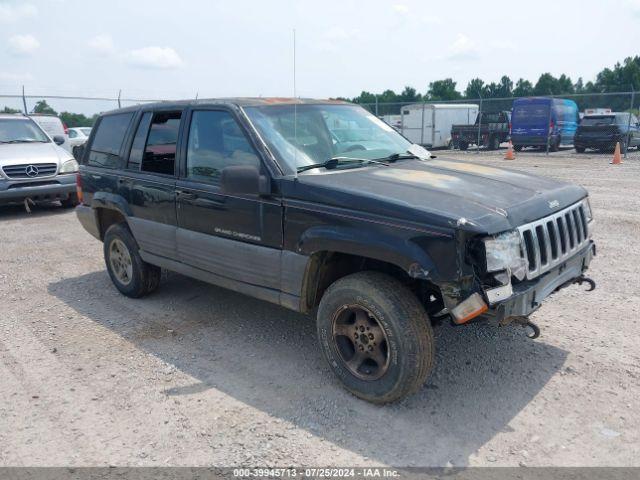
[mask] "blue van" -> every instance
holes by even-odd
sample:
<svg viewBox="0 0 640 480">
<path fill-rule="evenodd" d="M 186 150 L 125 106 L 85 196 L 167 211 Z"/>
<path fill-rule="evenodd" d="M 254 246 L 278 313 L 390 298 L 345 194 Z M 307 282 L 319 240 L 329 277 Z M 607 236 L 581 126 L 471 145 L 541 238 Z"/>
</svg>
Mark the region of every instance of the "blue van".
<svg viewBox="0 0 640 480">
<path fill-rule="evenodd" d="M 557 151 L 561 145 L 572 145 L 579 121 L 578 107 L 574 101 L 563 99 L 540 97 L 516 99 L 513 104 L 511 138 L 514 148 L 518 151 L 527 146 L 546 147 L 549 140 L 549 151 Z"/>
</svg>

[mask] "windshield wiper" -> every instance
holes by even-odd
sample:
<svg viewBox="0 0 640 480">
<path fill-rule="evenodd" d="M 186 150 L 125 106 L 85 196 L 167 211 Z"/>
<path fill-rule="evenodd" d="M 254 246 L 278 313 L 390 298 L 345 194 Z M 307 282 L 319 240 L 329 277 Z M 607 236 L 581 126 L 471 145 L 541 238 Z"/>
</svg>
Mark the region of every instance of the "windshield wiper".
<svg viewBox="0 0 640 480">
<path fill-rule="evenodd" d="M 369 164 L 377 164 L 387 166 L 389 165 L 379 159 L 367 159 L 347 157 L 332 157 L 332 158 L 324 162 L 307 165 L 302 166 L 297 168 L 298 173 L 317 168 L 334 169 L 339 165 L 358 164 L 356 165 Z"/>
<path fill-rule="evenodd" d="M 408 154 L 402 154 L 396 153 L 388 156 L 380 159 L 380 160 L 384 160 L 392 163 L 398 161 L 396 160 L 413 159 L 419 159 L 421 158 L 416 155 L 407 153 Z"/>
</svg>

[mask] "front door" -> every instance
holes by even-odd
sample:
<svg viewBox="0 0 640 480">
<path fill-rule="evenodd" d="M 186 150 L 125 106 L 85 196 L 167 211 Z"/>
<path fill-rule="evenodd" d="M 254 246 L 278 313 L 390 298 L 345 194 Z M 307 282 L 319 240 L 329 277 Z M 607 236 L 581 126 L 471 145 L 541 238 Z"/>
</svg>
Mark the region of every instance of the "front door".
<svg viewBox="0 0 640 480">
<path fill-rule="evenodd" d="M 220 176 L 223 168 L 234 165 L 252 165 L 264 169 L 256 150 L 230 110 L 222 109 L 195 109 L 191 111 L 188 126 L 185 130 L 187 144 L 182 174 L 176 185 L 178 229 L 177 238 L 179 260 L 186 264 L 230 279 L 268 288 L 280 289 L 280 263 L 282 240 L 282 207 L 279 200 L 251 195 L 232 196 L 223 194 L 220 187 Z"/>
</svg>

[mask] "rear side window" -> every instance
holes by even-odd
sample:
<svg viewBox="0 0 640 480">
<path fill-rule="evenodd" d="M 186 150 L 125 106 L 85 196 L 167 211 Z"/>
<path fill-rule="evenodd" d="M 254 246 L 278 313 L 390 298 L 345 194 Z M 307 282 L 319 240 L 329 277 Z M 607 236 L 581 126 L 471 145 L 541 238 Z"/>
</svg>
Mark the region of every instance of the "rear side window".
<svg viewBox="0 0 640 480">
<path fill-rule="evenodd" d="M 181 112 L 160 112 L 154 114 L 152 118 L 142 158 L 141 170 L 143 171 L 171 175 L 175 175 L 175 163 L 177 143 L 181 116 Z"/>
<path fill-rule="evenodd" d="M 130 122 L 134 113 L 124 113 L 105 116 L 100 120 L 88 157 L 88 165 L 93 166 L 111 168 L 117 168 L 119 165 L 119 153 Z"/>
<path fill-rule="evenodd" d="M 528 105 L 520 105 L 515 108 L 513 114 L 513 122 L 517 124 L 530 125 L 536 125 L 545 124 L 548 122 L 549 114 L 549 106 L 544 104 L 530 104 Z"/>
</svg>

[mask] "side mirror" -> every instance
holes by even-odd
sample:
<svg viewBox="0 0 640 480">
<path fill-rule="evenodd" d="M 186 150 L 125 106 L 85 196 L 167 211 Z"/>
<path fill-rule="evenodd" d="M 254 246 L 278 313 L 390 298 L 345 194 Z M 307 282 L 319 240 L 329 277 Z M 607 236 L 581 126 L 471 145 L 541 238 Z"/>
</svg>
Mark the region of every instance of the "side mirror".
<svg viewBox="0 0 640 480">
<path fill-rule="evenodd" d="M 53 136 L 53 140 L 57 145 L 61 145 L 65 143 L 65 139 L 63 136 L 57 135 L 55 136 Z"/>
<path fill-rule="evenodd" d="M 80 162 L 83 156 L 85 147 L 84 145 L 78 145 L 73 147 L 72 152 L 73 157 L 77 160 L 76 161 Z"/>
<path fill-rule="evenodd" d="M 270 192 L 270 184 L 269 179 L 265 176 L 260 174 L 258 167 L 254 166 L 230 166 L 223 169 L 221 173 L 221 187 L 222 193 L 231 195 L 238 194 L 261 195 L 268 195 Z"/>
</svg>

